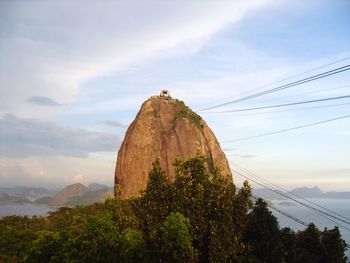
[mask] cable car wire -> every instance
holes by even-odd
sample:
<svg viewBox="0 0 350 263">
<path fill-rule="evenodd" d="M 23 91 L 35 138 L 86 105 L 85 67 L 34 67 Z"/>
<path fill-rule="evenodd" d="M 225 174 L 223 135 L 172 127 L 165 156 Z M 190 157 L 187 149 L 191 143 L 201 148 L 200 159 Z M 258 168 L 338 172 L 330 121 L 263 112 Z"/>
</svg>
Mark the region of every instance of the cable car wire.
<svg viewBox="0 0 350 263">
<path fill-rule="evenodd" d="M 209 112 L 203 112 L 206 113 L 216 113 L 214 114 L 223 113 L 231 113 L 238 112 L 251 111 L 264 109 L 275 108 L 291 106 L 304 104 L 321 102 L 326 101 L 336 100 L 350 98 L 350 95 L 345 95 L 343 96 L 331 97 L 313 100 L 302 101 L 289 103 L 273 105 L 264 106 L 260 107 L 247 108 L 232 110 L 223 111 Z"/>
<path fill-rule="evenodd" d="M 328 105 L 316 106 L 310 107 L 296 108 L 281 110 L 266 111 L 260 112 L 246 113 L 235 115 L 238 116 L 248 116 L 265 114 L 269 114 L 285 112 L 299 111 L 312 109 L 316 109 L 334 107 L 341 106 L 350 105 L 350 101 L 349 103 L 330 104 Z M 229 115 L 233 114 L 237 114 L 235 113 L 232 113 Z M 227 115 L 229 114 L 228 112 Z"/>
<path fill-rule="evenodd" d="M 209 110 L 232 104 L 251 99 L 269 94 L 283 90 L 306 83 L 313 81 L 330 76 L 336 74 L 349 70 L 350 70 L 350 64 L 331 70 L 311 76 L 303 79 L 286 84 L 267 90 L 250 95 L 231 101 L 213 106 L 205 108 L 198 110 L 200 112 Z"/>
<path fill-rule="evenodd" d="M 329 119 L 317 122 L 307 124 L 299 126 L 289 128 L 275 131 L 261 134 L 250 136 L 238 138 L 236 139 L 220 141 L 223 143 L 233 142 L 245 140 L 262 137 L 266 136 L 273 135 L 290 131 L 303 128 L 321 124 L 334 121 L 343 119 L 348 118 L 350 117 L 350 115 L 344 115 L 346 116 L 342 116 L 335 118 Z"/>
<path fill-rule="evenodd" d="M 312 201 L 307 199 L 284 188 L 265 179 L 260 176 L 257 175 L 251 171 L 239 165 L 230 163 L 230 165 L 233 165 L 243 170 L 259 180 L 264 181 L 270 185 L 279 189 L 287 193 L 305 201 L 311 204 L 327 211 L 344 219 L 345 221 L 346 219 L 349 225 L 350 223 L 350 219 L 338 213 L 320 205 Z"/>
<path fill-rule="evenodd" d="M 304 203 L 298 200 L 287 195 L 272 188 L 267 186 L 266 185 L 251 178 L 243 174 L 236 170 L 232 169 L 231 169 L 233 172 L 257 184 L 263 187 L 268 189 L 273 192 L 279 195 L 289 199 L 311 210 L 333 222 L 345 229 L 349 231 L 350 231 L 350 228 L 347 227 L 340 223 L 333 220 L 332 218 L 336 219 L 337 220 L 350 225 L 347 221 L 343 220 L 342 219 L 330 214 L 311 206 Z"/>
<path fill-rule="evenodd" d="M 252 89 L 248 91 L 243 92 L 238 94 L 237 96 L 240 96 L 254 91 L 263 89 L 264 88 L 269 87 L 276 84 L 304 75 L 308 73 L 313 72 L 320 69 L 325 68 L 331 65 L 333 65 L 346 60 L 350 59 L 350 56 L 348 56 L 341 59 L 336 60 L 326 64 L 319 66 L 315 68 L 310 69 L 300 73 L 298 73 L 289 77 L 284 78 L 279 80 L 262 86 L 257 88 Z M 214 105 L 216 104 L 214 103 L 213 103 Z"/>
<path fill-rule="evenodd" d="M 284 211 L 273 206 L 266 202 L 267 206 L 271 209 L 279 213 L 296 222 L 306 227 L 308 227 L 309 224 L 302 220 Z M 261 197 L 258 197 L 254 195 L 252 195 L 252 197 L 255 201 L 256 200 Z"/>
</svg>

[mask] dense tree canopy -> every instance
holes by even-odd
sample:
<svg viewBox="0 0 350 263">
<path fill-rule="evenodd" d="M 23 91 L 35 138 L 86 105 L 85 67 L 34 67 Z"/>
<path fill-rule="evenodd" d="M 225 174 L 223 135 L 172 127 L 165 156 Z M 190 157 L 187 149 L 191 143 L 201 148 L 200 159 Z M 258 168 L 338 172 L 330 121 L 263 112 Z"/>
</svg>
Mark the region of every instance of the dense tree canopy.
<svg viewBox="0 0 350 263">
<path fill-rule="evenodd" d="M 254 261 L 263 262 L 267 262 L 274 263 L 283 262 L 283 254 L 284 254 L 282 241 L 280 232 L 277 220 L 272 214 L 270 210 L 268 210 L 266 202 L 259 198 L 256 202 L 254 207 L 252 211 L 248 216 L 248 218 L 243 237 L 244 241 L 248 244 L 249 257 L 254 257 Z"/>
<path fill-rule="evenodd" d="M 149 175 L 149 181 L 146 189 L 142 192 L 140 197 L 124 200 L 120 200 L 120 186 L 115 187 L 115 196 L 107 199 L 104 204 L 96 204 L 88 206 L 66 207 L 61 208 L 46 217 L 21 217 L 15 216 L 5 217 L 0 220 L 0 262 L 212 262 L 312 262 L 323 263 L 328 262 L 341 263 L 347 260 L 345 256 L 346 244 L 341 238 L 338 228 L 320 231 L 312 224 L 305 230 L 296 233 L 288 228 L 280 229 L 277 220 L 268 209 L 266 203 L 259 198 L 253 205 L 250 185 L 246 181 L 241 189 L 236 189 L 231 178 L 222 175 L 218 169 L 209 169 L 206 160 L 199 155 L 185 160 L 177 159 L 175 163 L 176 178 L 172 181 L 161 168 L 159 160 L 155 161 Z"/>
</svg>

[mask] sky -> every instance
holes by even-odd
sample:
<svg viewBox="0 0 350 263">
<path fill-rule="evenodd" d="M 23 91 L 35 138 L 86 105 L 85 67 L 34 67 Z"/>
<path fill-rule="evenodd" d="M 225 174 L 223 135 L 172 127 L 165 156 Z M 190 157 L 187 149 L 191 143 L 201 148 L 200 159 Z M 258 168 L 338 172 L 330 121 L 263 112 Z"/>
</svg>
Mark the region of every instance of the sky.
<svg viewBox="0 0 350 263">
<path fill-rule="evenodd" d="M 227 141 L 326 120 L 350 114 L 349 99 L 286 108 L 235 113 L 212 113 L 223 111 L 348 95 L 350 90 L 350 75 L 348 71 L 271 94 L 214 109 L 209 112 L 199 110 L 282 85 L 316 74 L 350 64 L 350 2 L 346 0 L 329 0 L 285 1 L 281 0 L 191 1 L 13 1 L 0 1 L 0 186 L 32 186 L 59 187 L 78 182 L 87 184 L 94 182 L 112 185 L 117 153 L 128 126 L 135 117 L 143 101 L 167 88 L 173 97 L 180 99 L 201 115 L 214 132 L 233 168 L 243 167 L 268 180 L 283 187 L 319 186 L 324 191 L 350 191 L 350 119 L 347 118 L 284 133 L 231 142 Z M 240 185 L 244 179 L 234 174 L 235 183 Z"/>
</svg>

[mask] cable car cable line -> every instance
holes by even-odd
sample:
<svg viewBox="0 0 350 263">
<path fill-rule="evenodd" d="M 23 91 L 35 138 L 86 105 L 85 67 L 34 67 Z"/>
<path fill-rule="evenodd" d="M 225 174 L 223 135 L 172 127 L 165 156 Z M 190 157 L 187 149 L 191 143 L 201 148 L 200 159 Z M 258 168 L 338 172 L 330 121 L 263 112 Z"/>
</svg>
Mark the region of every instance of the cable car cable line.
<svg viewBox="0 0 350 263">
<path fill-rule="evenodd" d="M 332 70 L 317 74 L 303 79 L 286 84 L 267 90 L 250 95 L 231 101 L 213 106 L 205 108 L 198 110 L 200 112 L 209 110 L 232 104 L 251 99 L 269 94 L 290 88 L 296 86 L 316 80 L 330 76 L 336 74 L 349 70 L 350 70 L 350 64 L 343 66 Z"/>
<path fill-rule="evenodd" d="M 242 95 L 271 86 L 285 81 L 288 80 L 301 76 L 314 71 L 333 65 L 346 60 L 350 59 L 350 56 L 348 56 L 341 59 L 336 60 L 326 64 L 319 66 L 315 68 L 310 69 L 300 73 L 298 73 L 289 77 L 284 78 L 279 80 L 262 86 L 257 88 L 252 89 L 248 91 L 242 92 L 237 95 L 238 96 Z M 213 103 L 214 105 L 216 104 L 214 103 Z"/>
<path fill-rule="evenodd" d="M 346 60 L 350 59 L 350 56 L 343 58 L 317 67 L 300 73 L 285 78 L 270 84 L 263 86 L 265 87 L 270 86 L 274 84 L 280 83 L 287 80 L 293 79 L 293 78 L 301 76 L 314 71 L 324 68 L 328 66 L 333 65 Z"/>
<path fill-rule="evenodd" d="M 267 206 L 271 209 L 287 217 L 288 218 L 289 218 L 294 221 L 306 227 L 308 227 L 309 224 L 298 218 L 284 211 L 273 206 L 266 202 Z M 259 197 L 252 195 L 252 197 L 255 201 L 256 200 L 261 197 Z"/>
<path fill-rule="evenodd" d="M 262 137 L 266 136 L 273 135 L 290 131 L 303 128 L 321 124 L 334 121 L 343 119 L 348 118 L 350 117 L 350 115 L 344 115 L 346 116 L 342 116 L 334 118 L 321 121 L 307 124 L 299 126 L 289 128 L 275 131 L 261 134 L 250 136 L 238 138 L 236 139 L 220 141 L 223 143 L 233 142 L 245 140 Z"/>
<path fill-rule="evenodd" d="M 303 101 L 288 103 L 283 104 L 271 105 L 259 107 L 247 108 L 232 110 L 223 111 L 209 112 L 210 111 L 202 113 L 212 113 L 216 114 L 221 113 L 229 113 L 238 112 L 251 111 L 265 109 L 273 108 L 286 107 L 291 106 L 304 104 L 321 102 L 326 101 L 336 100 L 350 98 L 350 95 L 345 95 L 343 96 L 331 97 L 319 99 Z"/>
<path fill-rule="evenodd" d="M 314 202 L 303 197 L 288 190 L 261 177 L 252 172 L 247 169 L 240 166 L 239 165 L 230 163 L 230 165 L 233 165 L 243 170 L 259 180 L 267 182 L 268 184 L 273 186 L 274 187 L 278 188 L 278 189 L 283 191 L 298 198 L 303 200 L 311 204 L 327 211 L 344 219 L 345 221 L 346 219 L 349 225 L 350 223 L 350 219 L 338 213 L 320 205 Z"/>
<path fill-rule="evenodd" d="M 313 109 L 316 109 L 334 107 L 341 106 L 350 105 L 350 101 L 349 103 L 327 104 L 329 105 L 316 106 L 310 107 L 296 108 L 281 110 L 267 111 L 259 112 L 261 111 L 251 113 L 241 114 L 235 115 L 238 116 L 248 116 L 265 114 L 269 114 L 285 112 L 298 111 Z M 232 113 L 229 115 L 233 114 L 237 114 L 235 113 Z"/>
<path fill-rule="evenodd" d="M 332 218 L 333 218 L 337 220 L 350 225 L 348 222 L 330 214 L 318 209 L 306 204 L 291 197 L 287 195 L 272 188 L 267 186 L 262 183 L 248 177 L 249 176 L 244 175 L 238 171 L 233 169 L 231 169 L 232 171 L 241 176 L 265 188 L 266 188 L 275 193 L 291 200 L 307 208 L 312 210 L 316 213 L 324 217 L 340 226 L 345 229 L 349 231 L 350 231 L 350 228 L 347 227 L 340 223 L 333 220 Z"/>
</svg>

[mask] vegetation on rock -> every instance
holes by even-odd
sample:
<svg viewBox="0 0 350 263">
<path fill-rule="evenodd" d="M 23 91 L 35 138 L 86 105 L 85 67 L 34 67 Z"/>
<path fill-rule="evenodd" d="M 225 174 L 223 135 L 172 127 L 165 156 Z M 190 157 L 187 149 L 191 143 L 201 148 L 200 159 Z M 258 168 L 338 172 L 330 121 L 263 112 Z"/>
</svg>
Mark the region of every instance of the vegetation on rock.
<svg viewBox="0 0 350 263">
<path fill-rule="evenodd" d="M 176 106 L 177 108 L 176 113 L 172 121 L 172 130 L 175 130 L 177 123 L 178 119 L 182 117 L 187 119 L 191 122 L 198 128 L 203 128 L 202 125 L 202 118 L 197 114 L 190 109 L 183 101 L 177 100 L 176 101 Z"/>
</svg>

